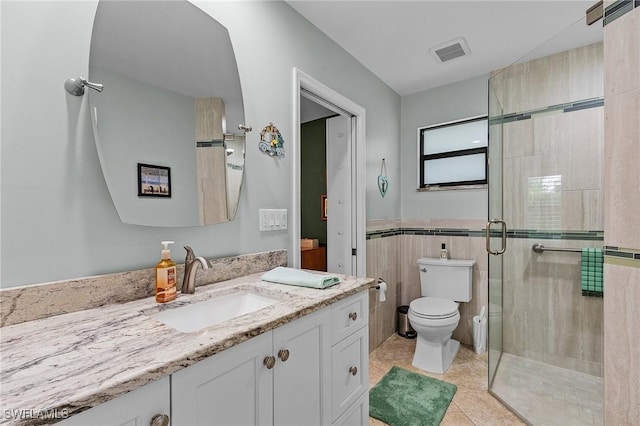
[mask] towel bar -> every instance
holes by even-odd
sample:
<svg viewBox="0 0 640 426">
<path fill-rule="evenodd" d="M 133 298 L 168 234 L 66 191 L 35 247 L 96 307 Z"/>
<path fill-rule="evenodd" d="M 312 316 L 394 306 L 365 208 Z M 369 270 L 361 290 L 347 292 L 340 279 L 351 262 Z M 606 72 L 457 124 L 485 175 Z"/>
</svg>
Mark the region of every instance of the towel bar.
<svg viewBox="0 0 640 426">
<path fill-rule="evenodd" d="M 536 253 L 542 253 L 545 251 L 571 252 L 575 252 L 579 253 L 583 250 L 579 248 L 552 248 L 546 247 L 540 243 L 537 243 L 532 246 L 532 250 Z"/>
</svg>

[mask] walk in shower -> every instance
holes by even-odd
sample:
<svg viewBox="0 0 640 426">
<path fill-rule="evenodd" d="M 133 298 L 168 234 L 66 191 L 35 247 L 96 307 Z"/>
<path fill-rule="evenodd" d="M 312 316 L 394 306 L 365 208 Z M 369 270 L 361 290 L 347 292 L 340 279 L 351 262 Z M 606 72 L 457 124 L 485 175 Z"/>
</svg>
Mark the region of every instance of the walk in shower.
<svg viewBox="0 0 640 426">
<path fill-rule="evenodd" d="M 604 135 L 602 26 L 600 22 L 588 28 L 582 19 L 565 31 L 508 67 L 493 73 L 489 83 L 489 214 L 492 221 L 488 238 L 489 266 L 489 391 L 526 421 L 535 425 L 604 425 L 603 391 L 603 298 L 599 289 L 587 288 L 582 272 L 582 248 L 603 248 L 603 149 Z M 588 32 L 588 42 L 574 43 L 574 35 Z"/>
</svg>

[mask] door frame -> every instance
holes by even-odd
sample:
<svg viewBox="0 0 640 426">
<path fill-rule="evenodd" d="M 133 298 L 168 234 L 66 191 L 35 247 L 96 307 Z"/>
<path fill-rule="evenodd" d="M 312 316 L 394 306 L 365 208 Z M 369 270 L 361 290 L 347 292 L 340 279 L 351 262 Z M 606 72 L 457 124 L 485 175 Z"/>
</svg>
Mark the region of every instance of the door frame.
<svg viewBox="0 0 640 426">
<path fill-rule="evenodd" d="M 366 276 L 366 167 L 365 144 L 366 110 L 362 107 L 294 66 L 293 70 L 292 129 L 292 145 L 291 149 L 293 158 L 292 171 L 292 201 L 290 221 L 291 250 L 290 257 L 293 268 L 300 268 L 301 264 L 300 244 L 301 232 L 300 193 L 300 143 L 300 104 L 301 88 L 351 114 L 355 124 L 352 130 L 355 141 L 352 145 L 352 163 L 354 167 L 352 174 L 352 180 L 355 176 L 356 197 L 352 201 L 352 212 L 356 222 L 354 227 L 356 256 L 356 267 L 352 274 L 361 277 Z"/>
</svg>

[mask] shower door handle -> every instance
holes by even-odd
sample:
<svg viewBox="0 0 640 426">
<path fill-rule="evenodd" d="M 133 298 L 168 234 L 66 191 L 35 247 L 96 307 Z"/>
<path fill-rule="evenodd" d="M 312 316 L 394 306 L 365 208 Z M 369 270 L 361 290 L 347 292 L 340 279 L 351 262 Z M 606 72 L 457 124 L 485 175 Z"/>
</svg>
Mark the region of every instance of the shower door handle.
<svg viewBox="0 0 640 426">
<path fill-rule="evenodd" d="M 487 224 L 485 229 L 486 245 L 486 251 L 490 254 L 495 255 L 499 255 L 503 254 L 506 250 L 506 245 L 507 227 L 506 223 L 502 220 L 498 219 L 491 219 Z M 501 224 L 502 232 L 502 242 L 500 250 L 491 250 L 491 224 Z"/>
</svg>

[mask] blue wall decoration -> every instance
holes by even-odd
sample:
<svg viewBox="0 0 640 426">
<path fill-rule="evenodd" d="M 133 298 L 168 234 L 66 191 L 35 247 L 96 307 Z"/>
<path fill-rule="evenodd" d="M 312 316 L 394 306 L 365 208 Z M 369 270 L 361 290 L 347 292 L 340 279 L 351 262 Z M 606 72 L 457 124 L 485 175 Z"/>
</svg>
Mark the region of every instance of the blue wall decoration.
<svg viewBox="0 0 640 426">
<path fill-rule="evenodd" d="M 387 192 L 389 184 L 388 179 L 386 175 L 387 174 L 386 167 L 385 159 L 383 157 L 381 167 L 381 172 L 379 176 L 378 177 L 378 187 L 382 197 L 384 198 Z"/>
</svg>

